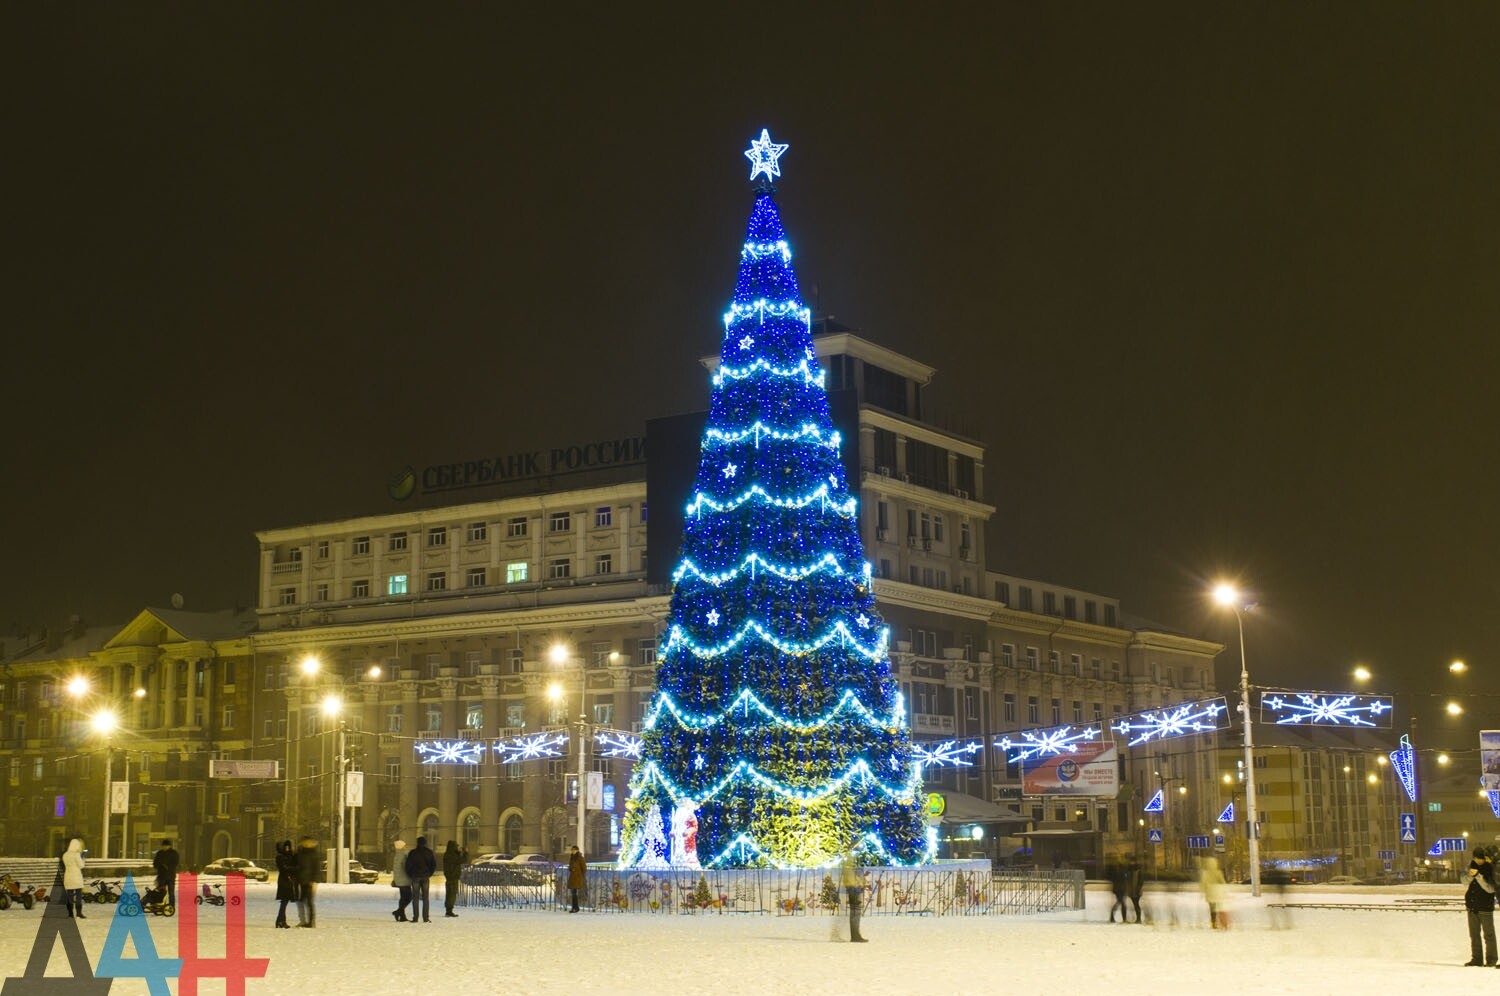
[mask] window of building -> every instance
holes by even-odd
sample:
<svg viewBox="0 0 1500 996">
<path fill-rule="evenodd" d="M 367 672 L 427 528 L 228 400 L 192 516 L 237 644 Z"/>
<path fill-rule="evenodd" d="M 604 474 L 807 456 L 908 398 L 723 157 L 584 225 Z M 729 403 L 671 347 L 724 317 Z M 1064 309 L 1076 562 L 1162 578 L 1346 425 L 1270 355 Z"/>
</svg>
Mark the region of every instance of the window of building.
<svg viewBox="0 0 1500 996">
<path fill-rule="evenodd" d="M 598 725 L 607 726 L 612 726 L 614 721 L 613 717 L 614 713 L 614 707 L 612 703 L 597 703 L 593 705 L 593 722 Z"/>
<path fill-rule="evenodd" d="M 1090 674 L 1093 679 L 1098 680 L 1102 679 L 1102 661 L 1098 658 L 1091 658 L 1090 665 Z"/>
<path fill-rule="evenodd" d="M 646 502 L 642 502 L 640 508 L 640 523 L 645 525 L 648 521 L 648 505 Z"/>
<path fill-rule="evenodd" d="M 351 581 L 350 592 L 350 597 L 356 599 L 369 597 L 369 579 L 359 580 Z"/>
<path fill-rule="evenodd" d="M 978 695 L 976 690 L 972 688 L 966 688 L 964 693 L 965 703 L 965 715 L 968 720 L 978 720 Z"/>
<path fill-rule="evenodd" d="M 423 773 L 423 781 L 428 784 L 437 784 L 440 780 L 439 765 L 432 764 L 430 765 L 422 765 L 421 769 Z"/>
<path fill-rule="evenodd" d="M 1062 709 L 1061 700 L 1057 698 L 1051 699 L 1051 721 L 1054 725 L 1058 725 L 1062 723 Z"/>
<path fill-rule="evenodd" d="M 1057 604 L 1056 593 L 1051 591 L 1043 591 L 1043 613 L 1049 615 L 1057 615 Z"/>
<path fill-rule="evenodd" d="M 408 578 L 406 574 L 389 575 L 387 582 L 387 595 L 406 595 Z"/>
<path fill-rule="evenodd" d="M 1062 674 L 1060 651 L 1048 651 L 1048 657 L 1049 673 Z"/>
<path fill-rule="evenodd" d="M 1080 654 L 1071 654 L 1069 660 L 1069 673 L 1075 677 L 1082 677 L 1082 659 Z"/>
<path fill-rule="evenodd" d="M 877 502 L 877 529 L 884 531 L 888 529 L 889 525 L 889 508 L 888 503 L 884 501 Z"/>
<path fill-rule="evenodd" d="M 263 723 L 262 738 L 266 740 L 272 739 L 275 734 L 275 723 L 273 719 L 265 719 Z"/>
<path fill-rule="evenodd" d="M 1025 586 L 1018 587 L 1018 607 L 1020 611 L 1031 612 L 1033 609 L 1033 602 L 1032 589 Z"/>
<path fill-rule="evenodd" d="M 1106 604 L 1103 609 L 1104 615 L 1104 625 L 1110 627 L 1116 627 L 1116 611 L 1113 605 Z"/>
<path fill-rule="evenodd" d="M 595 574 L 606 575 L 612 573 L 612 554 L 605 553 L 597 555 L 595 559 Z"/>
<path fill-rule="evenodd" d="M 524 669 L 524 651 L 520 648 L 511 648 L 508 652 L 508 673 L 513 674 L 521 674 Z"/>
<path fill-rule="evenodd" d="M 430 653 L 425 656 L 425 665 L 424 677 L 431 679 L 437 677 L 439 673 L 439 668 L 444 665 L 444 659 L 442 653 Z"/>
<path fill-rule="evenodd" d="M 402 728 L 402 707 L 399 705 L 389 705 L 386 710 L 386 718 L 385 731 L 391 733 L 400 733 Z"/>
<path fill-rule="evenodd" d="M 289 562 L 294 563 L 300 563 L 302 560 L 302 549 L 299 547 L 293 547 L 288 551 Z"/>
<path fill-rule="evenodd" d="M 482 702 L 469 702 L 465 710 L 465 727 L 469 730 L 482 730 L 484 722 L 484 712 Z"/>
<path fill-rule="evenodd" d="M 1093 624 L 1097 622 L 1097 604 L 1090 600 L 1085 600 L 1084 605 L 1084 621 L 1088 623 Z"/>
<path fill-rule="evenodd" d="M 1039 670 L 1039 650 L 1035 647 L 1027 647 L 1025 650 L 1025 656 L 1024 660 L 1026 669 L 1033 671 Z"/>
<path fill-rule="evenodd" d="M 507 564 L 506 573 L 506 583 L 509 584 L 526 582 L 528 579 L 528 562 L 512 562 Z"/>
<path fill-rule="evenodd" d="M 1003 694 L 1003 720 L 1008 723 L 1012 723 L 1016 721 L 1016 695 L 1008 692 Z"/>
<path fill-rule="evenodd" d="M 1079 700 L 1072 700 L 1072 714 L 1074 723 L 1081 723 L 1083 720 L 1083 703 Z"/>
<path fill-rule="evenodd" d="M 911 584 L 916 585 L 920 584 L 920 569 L 915 565 L 909 565 L 909 580 Z"/>
<path fill-rule="evenodd" d="M 639 660 L 641 665 L 654 665 L 656 662 L 657 648 L 657 642 L 655 638 L 644 638 L 639 641 L 638 646 Z"/>
<path fill-rule="evenodd" d="M 435 704 L 429 704 L 426 710 L 426 724 L 425 731 L 431 733 L 441 731 L 442 727 L 442 707 Z"/>
<path fill-rule="evenodd" d="M 1010 587 L 1008 582 L 997 582 L 994 583 L 994 596 L 995 600 L 1003 604 L 1009 605 L 1010 601 Z"/>
<path fill-rule="evenodd" d="M 612 514 L 611 507 L 607 506 L 604 506 L 595 508 L 594 519 L 594 528 L 605 528 L 611 526 L 612 522 Z"/>
<path fill-rule="evenodd" d="M 571 513 L 566 511 L 551 513 L 549 517 L 549 532 L 553 533 L 566 532 L 571 531 Z"/>
<path fill-rule="evenodd" d="M 427 531 L 427 545 L 429 548 L 447 546 L 447 527 L 430 527 Z"/>
<path fill-rule="evenodd" d="M 934 587 L 935 580 L 934 569 L 930 567 L 924 567 L 922 570 L 922 585 L 929 588 Z"/>
<path fill-rule="evenodd" d="M 1077 601 L 1075 596 L 1064 596 L 1063 603 L 1063 613 L 1066 618 L 1072 620 L 1077 619 Z"/>
<path fill-rule="evenodd" d="M 370 536 L 361 536 L 353 539 L 351 548 L 353 556 L 367 556 L 370 551 Z"/>
<path fill-rule="evenodd" d="M 407 549 L 407 535 L 405 532 L 389 533 L 388 540 L 388 551 L 392 552 L 403 551 Z"/>
<path fill-rule="evenodd" d="M 1102 721 L 1103 717 L 1103 704 L 1100 702 L 1092 702 L 1092 717 L 1093 721 L 1098 722 Z"/>
<path fill-rule="evenodd" d="M 277 724 L 277 738 L 284 741 L 287 736 L 287 719 L 284 717 L 278 719 Z M 150 758 L 145 758 L 142 763 L 148 762 Z"/>
<path fill-rule="evenodd" d="M 1008 644 L 1002 644 L 1000 654 L 1000 662 L 1003 667 L 1013 667 L 1015 663 L 1015 650 L 1014 645 Z"/>
<path fill-rule="evenodd" d="M 467 525 L 466 530 L 466 542 L 473 543 L 487 541 L 487 523 L 483 522 L 475 522 Z"/>
<path fill-rule="evenodd" d="M 1027 702 L 1027 708 L 1028 722 L 1034 724 L 1040 723 L 1039 700 L 1037 696 L 1029 696 Z"/>
<path fill-rule="evenodd" d="M 329 584 L 325 582 L 320 582 L 315 584 L 315 601 L 320 602 L 325 602 L 329 600 Z"/>
<path fill-rule="evenodd" d="M 972 532 L 971 525 L 967 522 L 960 523 L 960 556 L 967 559 L 972 548 Z"/>
<path fill-rule="evenodd" d="M 935 586 L 940 589 L 946 590 L 948 587 L 948 575 L 946 570 L 941 569 L 937 569 L 935 573 Z"/>
<path fill-rule="evenodd" d="M 330 546 L 329 542 L 325 540 L 316 542 L 316 555 L 317 559 L 322 560 L 328 559 Z"/>
<path fill-rule="evenodd" d="M 474 677 L 478 675 L 483 658 L 483 651 L 477 650 L 469 650 L 465 652 L 465 674 L 470 677 Z"/>
<path fill-rule="evenodd" d="M 388 757 L 384 759 L 384 775 L 385 781 L 389 784 L 398 784 L 400 776 L 400 760 L 396 757 Z"/>
<path fill-rule="evenodd" d="M 507 525 L 507 538 L 520 538 L 528 536 L 528 523 L 526 517 L 513 517 L 508 520 Z"/>
<path fill-rule="evenodd" d="M 559 558 L 548 561 L 548 573 L 549 579 L 554 580 L 566 579 L 570 577 L 571 573 L 571 564 L 569 559 L 565 558 Z"/>
<path fill-rule="evenodd" d="M 232 704 L 223 706 L 221 721 L 221 728 L 224 730 L 232 730 L 235 725 L 235 708 Z"/>
<path fill-rule="evenodd" d="M 884 579 L 889 579 L 891 576 L 892 565 L 890 560 L 882 558 L 879 562 L 879 576 Z"/>
<path fill-rule="evenodd" d="M 293 605 L 297 604 L 297 589 L 294 587 L 285 587 L 280 590 L 279 599 L 279 603 L 284 606 Z"/>
<path fill-rule="evenodd" d="M 945 542 L 945 521 L 944 516 L 936 513 L 933 517 L 933 540 L 936 542 Z"/>
</svg>

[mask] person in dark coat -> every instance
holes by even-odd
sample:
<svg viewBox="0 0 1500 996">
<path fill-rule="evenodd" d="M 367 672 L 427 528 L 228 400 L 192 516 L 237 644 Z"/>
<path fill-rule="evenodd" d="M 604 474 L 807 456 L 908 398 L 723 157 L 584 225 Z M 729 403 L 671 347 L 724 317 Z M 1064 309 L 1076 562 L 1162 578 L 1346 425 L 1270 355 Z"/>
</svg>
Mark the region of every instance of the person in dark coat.
<svg viewBox="0 0 1500 996">
<path fill-rule="evenodd" d="M 156 887 L 165 890 L 165 899 L 168 905 L 176 907 L 175 890 L 176 878 L 180 860 L 179 854 L 172 846 L 171 840 L 167 839 L 162 841 L 159 849 L 153 857 L 153 864 L 156 874 Z"/>
<path fill-rule="evenodd" d="M 1106 875 L 1110 882 L 1114 900 L 1110 910 L 1109 919 L 1111 923 L 1115 922 L 1115 910 L 1119 909 L 1122 923 L 1128 922 L 1128 910 L 1126 905 L 1128 889 L 1128 875 L 1126 866 L 1123 861 L 1115 861 L 1108 864 L 1106 871 Z"/>
<path fill-rule="evenodd" d="M 1134 908 L 1136 924 L 1142 923 L 1141 899 L 1144 891 L 1145 879 L 1143 868 L 1139 860 L 1131 858 L 1126 865 L 1127 894 Z M 1122 906 L 1122 919 L 1125 912 Z"/>
<path fill-rule="evenodd" d="M 297 871 L 298 862 L 291 840 L 284 840 L 277 845 L 275 860 L 277 875 L 276 898 L 280 903 L 275 923 L 275 928 L 290 928 L 286 914 L 288 903 L 295 902 L 299 899 Z"/>
<path fill-rule="evenodd" d="M 315 896 L 318 882 L 322 879 L 322 862 L 316 841 L 311 836 L 304 836 L 300 842 L 296 855 L 296 874 L 299 892 L 297 901 L 299 918 L 299 927 L 314 928 L 316 912 L 315 905 Z"/>
<path fill-rule="evenodd" d="M 567 886 L 570 891 L 571 904 L 569 912 L 574 913 L 579 912 L 579 891 L 585 887 L 586 881 L 587 865 L 584 856 L 575 844 L 571 849 L 568 865 Z"/>
<path fill-rule="evenodd" d="M 1497 964 L 1496 938 L 1494 924 L 1494 912 L 1496 904 L 1496 886 L 1492 852 L 1484 846 L 1474 847 L 1473 856 L 1467 870 L 1469 883 L 1465 896 L 1469 937 L 1471 945 L 1471 958 L 1465 965 L 1490 967 Z"/>
<path fill-rule="evenodd" d="M 419 836 L 415 845 L 406 857 L 405 868 L 411 879 L 412 895 L 412 916 L 415 921 L 420 903 L 422 923 L 430 923 L 430 902 L 429 893 L 430 879 L 438 867 L 436 855 L 427 844 L 425 837 Z"/>
<path fill-rule="evenodd" d="M 456 841 L 450 839 L 447 843 L 442 862 L 445 879 L 445 917 L 456 917 L 454 910 L 458 898 L 463 866 L 468 862 L 467 852 L 459 848 Z"/>
</svg>

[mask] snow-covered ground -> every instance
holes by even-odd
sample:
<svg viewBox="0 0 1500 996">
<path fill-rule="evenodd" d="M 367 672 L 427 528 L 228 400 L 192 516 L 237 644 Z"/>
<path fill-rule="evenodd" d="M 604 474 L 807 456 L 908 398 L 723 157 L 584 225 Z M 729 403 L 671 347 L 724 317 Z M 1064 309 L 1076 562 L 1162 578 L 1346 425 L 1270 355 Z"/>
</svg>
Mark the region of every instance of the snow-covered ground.
<svg viewBox="0 0 1500 996">
<path fill-rule="evenodd" d="M 1461 967 L 1469 953 L 1463 908 L 1424 909 L 1410 899 L 1461 896 L 1461 886 L 1323 891 L 1288 889 L 1284 901 L 1380 904 L 1377 910 L 1292 910 L 1288 929 L 1273 929 L 1272 912 L 1242 889 L 1231 902 L 1231 930 L 1211 931 L 1198 893 L 1146 897 L 1154 921 L 1143 926 L 1108 924 L 1109 893 L 1090 890 L 1087 911 L 1026 917 L 867 917 L 864 946 L 834 941 L 832 919 L 806 916 L 642 915 L 463 909 L 456 920 L 436 916 L 430 925 L 393 922 L 394 892 L 386 885 L 324 886 L 319 893 L 319 924 L 315 930 L 274 930 L 274 886 L 248 886 L 247 955 L 270 958 L 266 978 L 247 984 L 250 996 L 440 993 L 739 993 L 820 992 L 834 994 L 1077 992 L 1120 994 L 1227 993 L 1324 994 L 1346 988 L 1369 994 L 1409 994 L 1430 986 L 1500 988 L 1500 971 Z M 22 974 L 41 912 L 0 911 L 0 976 Z M 224 908 L 200 908 L 201 955 L 222 957 Z M 81 931 L 91 958 L 97 962 L 113 912 L 110 907 L 90 907 Z M 177 954 L 176 920 L 148 918 L 161 955 Z M 110 991 L 118 996 L 147 993 L 143 982 L 121 978 Z M 67 974 L 60 945 L 52 960 L 54 974 Z M 223 982 L 209 982 L 200 991 L 222 994 Z"/>
</svg>

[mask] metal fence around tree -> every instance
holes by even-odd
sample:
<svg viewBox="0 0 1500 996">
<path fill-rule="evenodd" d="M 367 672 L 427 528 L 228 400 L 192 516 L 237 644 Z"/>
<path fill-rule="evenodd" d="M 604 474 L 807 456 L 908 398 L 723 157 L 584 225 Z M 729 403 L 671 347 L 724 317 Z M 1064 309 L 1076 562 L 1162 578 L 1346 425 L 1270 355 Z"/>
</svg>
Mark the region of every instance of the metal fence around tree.
<svg viewBox="0 0 1500 996">
<path fill-rule="evenodd" d="M 664 914 L 749 914 L 786 916 L 832 914 L 843 909 L 844 894 L 838 883 L 838 869 L 705 869 L 683 868 L 621 869 L 608 865 L 592 865 L 580 894 L 580 906 L 595 912 Z M 1083 909 L 1085 882 L 1081 869 L 992 870 L 987 862 L 957 861 L 912 868 L 863 867 L 865 914 L 901 914 L 936 915 L 1024 915 Z M 569 904 L 565 866 L 501 865 L 465 867 L 461 903 L 470 907 L 552 909 Z"/>
</svg>

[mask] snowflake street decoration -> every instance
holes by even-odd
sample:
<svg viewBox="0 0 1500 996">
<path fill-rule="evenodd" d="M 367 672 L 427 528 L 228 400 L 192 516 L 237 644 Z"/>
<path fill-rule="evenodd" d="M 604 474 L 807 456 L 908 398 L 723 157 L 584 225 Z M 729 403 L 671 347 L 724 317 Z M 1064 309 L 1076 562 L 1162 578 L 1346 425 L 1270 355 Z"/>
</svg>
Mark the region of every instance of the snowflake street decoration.
<svg viewBox="0 0 1500 996">
<path fill-rule="evenodd" d="M 1397 778 L 1409 800 L 1415 803 L 1418 797 L 1418 787 L 1416 777 L 1416 753 L 1408 735 L 1402 734 L 1398 748 L 1389 755 L 1393 770 Z"/>
<path fill-rule="evenodd" d="M 1234 823 L 1236 820 L 1235 807 L 1232 800 L 1221 812 L 1215 822 L 1224 823 Z"/>
<path fill-rule="evenodd" d="M 1392 724 L 1392 702 L 1388 697 L 1312 692 L 1280 692 L 1261 696 L 1262 722 L 1284 725 L 1354 726 L 1372 728 L 1390 728 Z"/>
<path fill-rule="evenodd" d="M 1164 789 L 1158 789 L 1157 791 L 1143 808 L 1143 812 L 1148 813 L 1164 813 Z"/>
<path fill-rule="evenodd" d="M 1496 818 L 1500 820 L 1500 791 L 1490 789 L 1487 793 L 1487 797 Z"/>
<path fill-rule="evenodd" d="M 961 742 L 950 740 L 950 741 L 922 743 L 913 741 L 911 755 L 913 763 L 919 766 L 940 766 L 969 767 L 974 764 L 969 758 L 975 753 L 983 750 L 983 744 L 977 741 Z"/>
<path fill-rule="evenodd" d="M 566 731 L 547 731 L 518 736 L 496 741 L 492 745 L 497 757 L 497 763 L 506 764 L 535 759 L 559 757 L 563 756 L 570 737 Z"/>
<path fill-rule="evenodd" d="M 771 141 L 768 130 L 763 128 L 759 139 L 752 141 L 751 147 L 743 153 L 751 162 L 751 171 L 749 179 L 752 181 L 763 172 L 768 181 L 781 175 L 778 159 L 790 146 L 786 144 L 776 144 Z"/>
<path fill-rule="evenodd" d="M 1002 736 L 994 745 L 1006 752 L 1009 763 L 1017 764 L 1039 757 L 1076 752 L 1078 744 L 1096 742 L 1103 731 L 1098 727 L 1084 727 L 1063 726 L 1023 731 Z"/>
<path fill-rule="evenodd" d="M 422 764 L 447 764 L 451 763 L 476 764 L 482 759 L 485 749 L 483 744 L 469 741 L 450 741 L 436 740 L 419 742 L 414 746 Z"/>
<path fill-rule="evenodd" d="M 1215 731 L 1229 727 L 1229 715 L 1225 698 L 1221 697 L 1184 703 L 1130 715 L 1116 719 L 1109 725 L 1112 731 L 1131 738 L 1126 745 L 1133 746 L 1154 741 Z"/>
<path fill-rule="evenodd" d="M 640 736 L 616 730 L 600 730 L 595 733 L 594 740 L 598 748 L 598 755 L 604 757 L 622 757 L 639 760 L 641 756 L 642 742 Z"/>
</svg>

